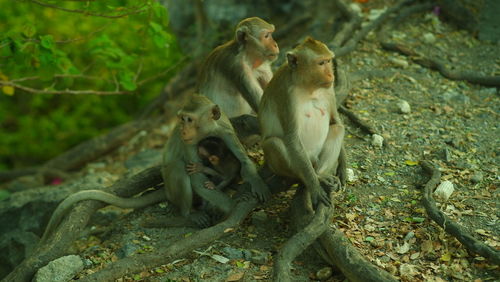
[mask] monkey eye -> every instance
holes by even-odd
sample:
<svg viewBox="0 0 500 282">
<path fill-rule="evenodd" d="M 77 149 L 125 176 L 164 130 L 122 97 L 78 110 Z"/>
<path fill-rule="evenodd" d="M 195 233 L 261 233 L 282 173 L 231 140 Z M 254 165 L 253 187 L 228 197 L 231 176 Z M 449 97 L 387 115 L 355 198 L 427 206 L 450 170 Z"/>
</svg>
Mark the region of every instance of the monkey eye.
<svg viewBox="0 0 500 282">
<path fill-rule="evenodd" d="M 327 59 L 329 60 L 323 60 L 319 62 L 319 65 L 322 66 L 331 62 L 331 59 Z"/>
<path fill-rule="evenodd" d="M 271 35 L 271 33 L 269 32 L 265 34 L 264 37 L 266 39 L 270 37 Z"/>
<path fill-rule="evenodd" d="M 182 118 L 185 122 L 190 123 L 193 121 L 191 117 L 187 116 L 185 116 Z"/>
</svg>

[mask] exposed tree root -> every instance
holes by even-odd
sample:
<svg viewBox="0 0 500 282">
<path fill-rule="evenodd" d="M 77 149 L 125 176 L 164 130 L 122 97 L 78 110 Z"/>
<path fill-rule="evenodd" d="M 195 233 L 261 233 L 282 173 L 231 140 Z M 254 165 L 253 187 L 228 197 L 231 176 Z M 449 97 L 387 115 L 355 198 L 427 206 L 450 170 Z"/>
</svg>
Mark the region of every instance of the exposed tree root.
<svg viewBox="0 0 500 282">
<path fill-rule="evenodd" d="M 401 44 L 389 42 L 379 42 L 384 49 L 397 52 L 407 56 L 414 62 L 424 67 L 439 71 L 443 76 L 449 79 L 454 80 L 464 80 L 474 84 L 478 84 L 486 86 L 500 87 L 500 76 L 486 76 L 478 75 L 477 72 L 461 71 L 450 70 L 450 69 L 446 67 L 444 63 L 437 59 L 432 59 L 416 52 L 405 46 Z"/>
<path fill-rule="evenodd" d="M 30 257 L 25 258 L 3 281 L 30 281 L 37 270 L 53 260 L 64 255 L 68 254 L 69 246 L 81 233 L 90 219 L 91 215 L 98 209 L 106 205 L 98 201 L 84 201 L 75 205 L 74 209 L 70 211 L 66 218 L 59 226 L 52 237 L 45 243 L 40 245 L 35 248 Z M 109 187 L 103 190 L 117 195 L 123 197 L 130 197 L 162 182 L 160 166 L 156 166 L 145 170 L 138 174 L 126 179 L 121 180 Z"/>
<path fill-rule="evenodd" d="M 392 275 L 374 265 L 361 255 L 352 244 L 350 244 L 349 239 L 340 231 L 328 223 L 324 223 L 324 227 L 328 229 L 321 234 L 314 246 L 316 250 L 321 257 L 327 256 L 326 262 L 331 264 L 342 272 L 346 276 L 349 281 L 357 281 L 361 282 L 370 281 L 397 281 Z M 291 209 L 292 211 L 292 223 L 295 228 L 299 230 L 308 222 L 310 222 L 312 217 L 303 204 L 304 202 L 304 194 L 299 191 L 294 199 Z M 331 214 L 327 214 L 328 218 Z"/>
<path fill-rule="evenodd" d="M 292 261 L 299 255 L 321 235 L 328 229 L 328 221 L 331 217 L 333 213 L 333 208 L 329 208 L 322 204 L 320 204 L 316 210 L 314 215 L 307 215 L 309 221 L 304 221 L 300 220 L 301 223 L 308 222 L 308 224 L 302 228 L 298 229 L 296 234 L 291 237 L 282 247 L 278 253 L 274 261 L 273 280 L 276 281 L 293 281 L 290 271 Z M 298 199 L 297 194 L 304 193 L 304 189 L 300 189 L 294 197 Z M 292 217 L 294 221 L 298 220 L 294 217 Z M 295 201 L 298 202 L 304 203 L 304 201 Z"/>
<path fill-rule="evenodd" d="M 351 10 L 349 6 L 344 1 L 340 0 L 335 0 L 335 5 L 348 20 L 348 22 L 344 23 L 340 31 L 336 33 L 331 43 L 334 47 L 334 48 L 342 46 L 345 42 L 361 24 L 362 18 Z"/>
<path fill-rule="evenodd" d="M 343 106 L 339 106 L 339 112 L 345 115 L 356 125 L 364 131 L 370 134 L 370 135 L 375 134 L 377 134 L 377 131 L 370 125 L 362 120 L 356 115 L 354 113 Z"/>
<path fill-rule="evenodd" d="M 194 232 L 191 236 L 179 240 L 168 245 L 160 243 L 157 249 L 152 252 L 144 254 L 138 254 L 118 261 L 110 264 L 100 271 L 81 279 L 81 281 L 113 281 L 125 275 L 135 273 L 153 268 L 171 262 L 176 259 L 184 257 L 197 248 L 202 247 L 225 235 L 230 228 L 236 228 L 257 205 L 257 201 L 253 198 L 244 202 L 239 202 L 226 220 L 214 226 Z"/>
<path fill-rule="evenodd" d="M 433 70 L 437 70 L 440 74 L 449 79 L 454 80 L 463 80 L 475 84 L 487 86 L 493 86 L 497 87 L 500 86 L 500 76 L 489 76 L 479 75 L 475 72 L 455 70 L 452 70 L 446 67 L 445 63 L 438 59 L 430 58 L 411 49 L 405 45 L 388 41 L 385 31 L 396 24 L 399 24 L 413 14 L 423 12 L 429 10 L 433 5 L 433 3 L 421 3 L 402 10 L 401 12 L 384 30 L 380 31 L 378 35 L 381 46 L 386 50 L 396 52 L 409 57 L 412 61 L 422 66 Z"/>
<path fill-rule="evenodd" d="M 359 42 L 371 31 L 377 28 L 388 19 L 391 14 L 399 10 L 404 6 L 414 2 L 414 0 L 405 0 L 399 2 L 399 3 L 388 9 L 376 19 L 356 33 L 353 37 L 346 42 L 344 46 L 343 45 L 340 49 L 334 50 L 337 57 L 342 57 L 354 50 Z"/>
<path fill-rule="evenodd" d="M 478 254 L 486 258 L 496 265 L 500 265 L 500 252 L 476 239 L 465 229 L 460 225 L 453 221 L 438 209 L 432 195 L 433 191 L 440 182 L 441 173 L 431 162 L 425 161 L 421 161 L 421 166 L 431 177 L 424 187 L 423 200 L 422 198 L 423 204 L 429 217 L 445 230 L 445 231 L 453 236 L 464 245 L 467 249 L 473 253 Z"/>
<path fill-rule="evenodd" d="M 357 282 L 382 281 L 397 281 L 395 277 L 390 274 L 386 271 L 381 269 L 374 265 L 361 255 L 349 241 L 349 239 L 339 230 L 331 226 L 319 239 L 322 246 L 325 249 L 337 268 L 347 277 L 349 281 Z"/>
</svg>

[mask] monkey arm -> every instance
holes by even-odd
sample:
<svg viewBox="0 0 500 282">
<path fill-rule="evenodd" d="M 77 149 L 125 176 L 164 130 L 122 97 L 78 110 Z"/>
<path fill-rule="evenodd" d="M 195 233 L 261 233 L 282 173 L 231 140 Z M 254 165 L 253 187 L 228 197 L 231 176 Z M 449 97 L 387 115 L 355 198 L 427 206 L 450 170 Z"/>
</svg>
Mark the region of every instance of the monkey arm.
<svg viewBox="0 0 500 282">
<path fill-rule="evenodd" d="M 263 90 L 260 84 L 254 76 L 251 69 L 246 65 L 242 62 L 233 65 L 236 66 L 230 70 L 233 72 L 232 76 L 236 77 L 234 85 L 251 107 L 253 111 L 257 113 L 261 97 L 263 93 Z"/>
<path fill-rule="evenodd" d="M 235 176 L 231 177 L 228 177 L 223 179 L 215 188 L 216 189 L 221 191 L 227 187 L 235 178 Z"/>
<path fill-rule="evenodd" d="M 228 148 L 234 155 L 239 161 L 241 165 L 241 169 L 240 173 L 243 180 L 249 182 L 251 186 L 253 194 L 261 201 L 265 201 L 270 197 L 270 193 L 269 189 L 265 183 L 262 179 L 258 174 L 254 163 L 250 160 L 245 151 L 243 147 L 233 131 L 227 129 L 222 132 L 220 132 L 218 137 L 222 139 L 225 143 Z"/>
<path fill-rule="evenodd" d="M 220 173 L 213 169 L 200 163 L 191 163 L 186 165 L 186 172 L 187 170 L 188 174 L 199 173 L 203 173 L 207 175 L 221 177 L 222 179 L 222 175 Z"/>
</svg>

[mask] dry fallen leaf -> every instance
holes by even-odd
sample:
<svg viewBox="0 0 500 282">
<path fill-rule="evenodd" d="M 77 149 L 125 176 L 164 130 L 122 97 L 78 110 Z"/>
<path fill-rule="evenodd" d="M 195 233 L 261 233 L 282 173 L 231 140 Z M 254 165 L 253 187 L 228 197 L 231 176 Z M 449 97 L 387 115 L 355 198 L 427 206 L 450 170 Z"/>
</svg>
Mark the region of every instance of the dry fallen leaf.
<svg viewBox="0 0 500 282">
<path fill-rule="evenodd" d="M 237 272 L 239 273 L 234 273 L 230 275 L 229 276 L 226 280 L 227 281 L 238 281 L 242 279 L 244 275 L 244 272 Z"/>
</svg>

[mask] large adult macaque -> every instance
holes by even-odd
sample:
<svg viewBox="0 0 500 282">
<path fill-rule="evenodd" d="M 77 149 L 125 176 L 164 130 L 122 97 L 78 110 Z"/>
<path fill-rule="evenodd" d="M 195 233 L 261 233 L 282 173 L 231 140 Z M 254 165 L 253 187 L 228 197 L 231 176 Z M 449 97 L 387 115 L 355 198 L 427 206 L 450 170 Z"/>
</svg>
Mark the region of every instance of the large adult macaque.
<svg viewBox="0 0 500 282">
<path fill-rule="evenodd" d="M 198 87 L 200 93 L 210 98 L 215 104 L 219 105 L 223 112 L 230 118 L 236 117 L 245 114 L 257 113 L 259 103 L 265 87 L 272 77 L 271 63 L 276 59 L 279 53 L 279 47 L 271 35 L 275 30 L 274 26 L 257 17 L 243 19 L 237 26 L 234 39 L 214 49 L 207 58 L 201 70 Z"/>
<path fill-rule="evenodd" d="M 258 116 L 262 135 L 262 145 L 266 162 L 270 169 L 276 174 L 300 180 L 304 184 L 314 207 L 320 202 L 331 205 L 328 195 L 322 188 L 322 184 L 335 185 L 336 181 L 335 175 L 340 162 L 345 162 L 344 156 L 341 152 L 344 134 L 344 127 L 337 111 L 335 95 L 333 87 L 334 79 L 332 61 L 334 55 L 322 42 L 308 38 L 287 54 L 287 62 L 277 71 L 265 90 L 261 102 Z"/>
<path fill-rule="evenodd" d="M 141 208 L 161 201 L 166 199 L 179 208 L 181 215 L 188 217 L 200 226 L 206 226 L 208 218 L 203 211 L 196 213 L 191 213 L 193 205 L 193 198 L 199 196 L 210 207 L 228 213 L 234 205 L 234 200 L 219 190 L 204 189 L 204 183 L 209 179 L 202 173 L 187 174 L 186 167 L 188 163 L 200 162 L 197 145 L 200 140 L 211 136 L 220 138 L 231 152 L 239 161 L 241 168 L 240 174 L 243 180 L 249 182 L 253 194 L 262 201 L 267 199 L 270 193 L 266 185 L 257 173 L 256 169 L 253 163 L 248 157 L 243 147 L 236 136 L 233 128 L 227 117 L 220 111 L 219 107 L 204 96 L 194 94 L 178 114 L 179 121 L 167 143 L 164 150 L 162 173 L 164 181 L 165 191 L 158 190 L 140 197 L 132 198 L 122 198 L 115 195 L 98 190 L 89 190 L 77 192 L 61 202 L 54 212 L 44 233 L 42 241 L 46 240 L 55 229 L 69 208 L 79 201 L 88 200 L 96 200 L 123 208 Z"/>
</svg>

